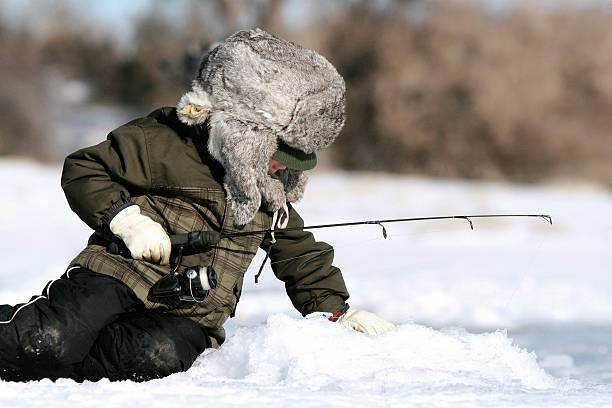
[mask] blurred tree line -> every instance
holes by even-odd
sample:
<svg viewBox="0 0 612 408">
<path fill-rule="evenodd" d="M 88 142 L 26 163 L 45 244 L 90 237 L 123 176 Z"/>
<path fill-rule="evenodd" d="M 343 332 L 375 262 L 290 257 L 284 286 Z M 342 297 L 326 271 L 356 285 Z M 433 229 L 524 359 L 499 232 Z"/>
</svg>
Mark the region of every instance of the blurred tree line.
<svg viewBox="0 0 612 408">
<path fill-rule="evenodd" d="M 93 90 L 90 103 L 137 105 L 146 110 L 162 105 L 174 105 L 188 88 L 203 53 L 217 41 L 239 29 L 257 27 L 321 52 L 337 67 L 347 82 L 347 125 L 331 152 L 334 165 L 353 170 L 379 170 L 449 177 L 505 179 L 516 181 L 535 181 L 557 177 L 587 177 L 612 185 L 612 16 L 606 8 L 522 6 L 494 12 L 481 3 L 465 1 L 391 0 L 384 3 L 364 0 L 339 1 L 301 27 L 291 27 L 283 13 L 286 0 L 190 0 L 182 24 L 172 24 L 156 3 L 135 21 L 129 49 L 122 49 L 115 40 L 103 35 L 94 35 L 72 23 L 79 17 L 64 4 L 54 16 L 54 23 L 43 35 L 0 25 L 0 73 L 4 81 L 0 90 L 0 154 L 21 154 L 47 159 L 53 132 L 48 114 L 57 103 L 53 89 L 47 89 L 49 74 L 84 80 Z M 312 7 L 324 8 L 325 1 L 312 1 Z"/>
</svg>

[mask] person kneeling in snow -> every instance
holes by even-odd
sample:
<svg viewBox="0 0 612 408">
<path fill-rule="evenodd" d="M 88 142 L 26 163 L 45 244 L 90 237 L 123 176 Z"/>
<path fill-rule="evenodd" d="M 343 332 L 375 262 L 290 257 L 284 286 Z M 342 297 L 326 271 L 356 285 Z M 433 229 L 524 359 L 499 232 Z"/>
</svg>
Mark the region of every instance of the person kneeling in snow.
<svg viewBox="0 0 612 408">
<path fill-rule="evenodd" d="M 346 301 L 349 296 L 339 269 L 331 265 L 334 249 L 302 230 L 224 238 L 206 252 L 171 253 L 170 235 L 202 230 L 230 233 L 304 226 L 303 221 L 290 203 L 301 199 L 307 179 L 303 172 L 316 166 L 315 152 L 329 147 L 344 125 L 345 87 L 342 77 L 323 56 L 259 30 L 237 32 L 204 56 L 191 90 L 182 97 L 177 108 L 163 108 L 111 131 L 106 141 L 72 154 L 66 159 L 61 182 L 71 209 L 95 231 L 85 249 L 74 259 L 64 275 L 47 285 L 42 295 L 23 305 L 0 307 L 0 379 L 23 380 L 70 378 L 77 380 L 148 380 L 187 370 L 205 348 L 221 346 L 225 338 L 223 323 L 233 315 L 242 290 L 243 275 L 259 247 L 268 251 L 274 273 L 282 281 L 295 308 L 304 316 L 316 312 L 328 312 L 332 319 L 364 333 L 378 334 L 394 326 L 369 312 L 349 310 Z M 192 282 L 206 285 L 194 296 Z"/>
</svg>

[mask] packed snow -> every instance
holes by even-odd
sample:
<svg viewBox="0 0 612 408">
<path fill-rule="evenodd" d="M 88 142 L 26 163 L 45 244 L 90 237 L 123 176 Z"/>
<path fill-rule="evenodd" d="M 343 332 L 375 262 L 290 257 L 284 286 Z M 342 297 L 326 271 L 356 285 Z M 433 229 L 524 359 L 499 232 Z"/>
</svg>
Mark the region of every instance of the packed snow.
<svg viewBox="0 0 612 408">
<path fill-rule="evenodd" d="M 315 315 L 305 320 L 296 312 L 268 266 L 256 285 L 252 278 L 263 258 L 259 253 L 248 272 L 236 318 L 227 322 L 228 340 L 220 349 L 206 351 L 187 372 L 144 383 L 99 381 L 80 384 L 68 380 L 15 383 L 0 381 L 0 407 L 59 407 L 70 403 L 82 407 L 231 406 L 267 407 L 370 406 L 511 407 L 612 406 L 612 352 L 609 348 L 612 331 L 612 281 L 608 277 L 612 262 L 607 249 L 612 233 L 612 192 L 593 184 L 567 182 L 536 186 L 431 179 L 385 175 L 314 172 L 304 198 L 296 207 L 308 224 L 407 217 L 493 213 L 551 214 L 553 225 L 540 218 L 474 219 L 474 232 L 465 220 L 425 221 L 384 225 L 389 236 L 385 240 L 378 225 L 317 230 L 314 236 L 335 246 L 335 264 L 343 270 L 352 308 L 372 311 L 396 324 L 396 329 L 376 337 L 357 333 Z M 15 159 L 0 160 L 0 230 L 3 264 L 0 274 L 0 294 L 2 303 L 22 303 L 41 291 L 46 282 L 60 275 L 71 258 L 81 250 L 91 231 L 70 211 L 59 186 L 61 166 L 46 166 Z"/>
</svg>

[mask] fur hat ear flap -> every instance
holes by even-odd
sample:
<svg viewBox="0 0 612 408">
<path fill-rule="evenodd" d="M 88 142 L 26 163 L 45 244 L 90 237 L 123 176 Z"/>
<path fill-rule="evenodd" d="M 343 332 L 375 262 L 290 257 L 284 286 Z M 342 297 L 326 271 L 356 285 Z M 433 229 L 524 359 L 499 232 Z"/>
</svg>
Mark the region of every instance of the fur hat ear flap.
<svg viewBox="0 0 612 408">
<path fill-rule="evenodd" d="M 284 187 L 279 181 L 271 178 L 268 174 L 268 162 L 277 147 L 276 137 L 255 124 L 248 124 L 233 118 L 220 110 L 212 113 L 208 122 L 209 131 L 208 152 L 225 168 L 224 185 L 233 215 L 235 226 L 245 225 L 253 219 L 262 202 L 269 211 L 277 211 L 285 202 Z"/>
<path fill-rule="evenodd" d="M 274 177 L 280 181 L 284 187 L 286 200 L 292 203 L 300 200 L 303 196 L 306 184 L 308 179 L 306 174 L 302 171 L 286 168 L 286 169 L 277 171 Z"/>
<path fill-rule="evenodd" d="M 182 96 L 177 106 L 177 115 L 182 122 L 191 126 L 203 123 L 205 122 L 209 115 L 213 110 L 209 95 L 200 86 L 194 85 L 192 90 Z"/>
<path fill-rule="evenodd" d="M 301 171 L 290 170 L 290 173 L 294 173 L 292 177 L 289 178 L 286 188 L 287 189 L 286 193 L 287 201 L 292 202 L 296 202 L 302 199 L 308 179 L 307 174 Z"/>
</svg>

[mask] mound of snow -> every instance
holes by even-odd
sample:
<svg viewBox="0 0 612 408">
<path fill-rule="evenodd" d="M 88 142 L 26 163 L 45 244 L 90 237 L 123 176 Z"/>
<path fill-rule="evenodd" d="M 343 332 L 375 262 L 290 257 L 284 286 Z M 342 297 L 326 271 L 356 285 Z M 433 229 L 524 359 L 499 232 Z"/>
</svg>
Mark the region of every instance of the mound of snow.
<svg viewBox="0 0 612 408">
<path fill-rule="evenodd" d="M 554 380 L 537 365 L 535 355 L 514 346 L 504 331 L 481 334 L 471 334 L 462 329 L 439 331 L 415 324 L 406 324 L 379 336 L 370 336 L 350 330 L 339 324 L 333 324 L 322 317 L 310 319 L 295 319 L 282 314 L 271 315 L 264 326 L 238 328 L 235 334 L 218 350 L 203 354 L 188 374 L 193 377 L 238 380 L 250 386 L 296 386 L 302 389 L 356 391 L 374 393 L 396 393 L 413 392 L 415 388 L 442 389 L 471 387 L 484 392 L 511 388 L 542 389 L 554 386 Z"/>
</svg>

